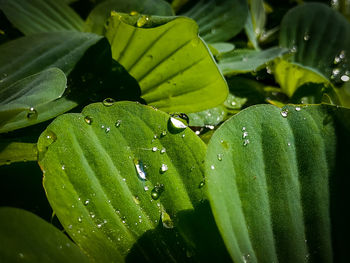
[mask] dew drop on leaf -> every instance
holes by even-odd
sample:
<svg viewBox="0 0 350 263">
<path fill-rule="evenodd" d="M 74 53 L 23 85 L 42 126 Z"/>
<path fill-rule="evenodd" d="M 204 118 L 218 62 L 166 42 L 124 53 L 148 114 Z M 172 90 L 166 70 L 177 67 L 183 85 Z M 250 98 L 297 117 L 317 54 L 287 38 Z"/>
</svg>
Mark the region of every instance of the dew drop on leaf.
<svg viewBox="0 0 350 263">
<path fill-rule="evenodd" d="M 28 118 L 26 119 L 33 120 L 37 119 L 38 115 L 38 114 L 35 108 L 34 107 L 30 107 L 28 111 L 26 117 Z"/>
<path fill-rule="evenodd" d="M 174 224 L 171 218 L 167 212 L 166 213 L 165 209 L 162 209 L 161 218 L 163 226 L 164 227 L 168 229 L 170 229 L 174 228 Z"/>
<path fill-rule="evenodd" d="M 115 127 L 118 128 L 119 128 L 121 124 L 121 120 L 117 120 L 115 124 Z"/>
<path fill-rule="evenodd" d="M 165 147 L 164 149 L 163 147 L 160 152 L 162 154 L 164 154 L 166 151 Z"/>
<path fill-rule="evenodd" d="M 214 167 L 216 166 L 212 165 L 210 166 L 211 170 L 214 170 L 216 168 Z"/>
<path fill-rule="evenodd" d="M 80 223 L 82 222 L 82 218 L 80 216 L 78 219 L 79 224 Z"/>
<path fill-rule="evenodd" d="M 116 101 L 112 98 L 108 98 L 104 99 L 102 103 L 103 103 L 104 106 L 108 107 L 112 106 L 115 102 Z"/>
<path fill-rule="evenodd" d="M 217 159 L 220 161 L 222 161 L 223 154 L 219 153 L 218 155 L 217 153 Z"/>
<path fill-rule="evenodd" d="M 90 201 L 87 199 L 84 203 L 85 207 L 86 206 L 88 205 Z"/>
<path fill-rule="evenodd" d="M 159 199 L 160 195 L 163 193 L 164 189 L 164 185 L 162 184 L 158 184 L 152 189 L 151 194 L 151 196 L 153 200 L 155 200 Z"/>
<path fill-rule="evenodd" d="M 204 187 L 205 183 L 204 179 L 203 181 L 200 182 L 198 187 L 200 188 Z"/>
<path fill-rule="evenodd" d="M 296 107 L 295 109 L 296 111 L 300 111 L 301 109 L 301 107 Z"/>
<path fill-rule="evenodd" d="M 135 167 L 139 178 L 142 180 L 146 180 L 146 172 L 144 171 L 144 167 L 142 161 L 140 160 L 135 159 L 134 162 Z"/>
<path fill-rule="evenodd" d="M 88 116 L 87 115 L 84 119 L 84 120 L 87 124 L 91 125 L 93 121 L 92 117 Z"/>
<path fill-rule="evenodd" d="M 152 147 L 152 152 L 155 152 L 159 149 L 157 147 Z"/>
<path fill-rule="evenodd" d="M 168 166 L 166 164 L 162 164 L 160 168 L 160 172 L 163 173 L 164 173 L 168 170 Z"/>
<path fill-rule="evenodd" d="M 282 111 L 281 112 L 281 116 L 285 118 L 288 116 L 288 111 L 284 110 Z"/>
<path fill-rule="evenodd" d="M 243 143 L 243 146 L 247 146 L 250 142 L 249 139 L 245 139 Z"/>
</svg>

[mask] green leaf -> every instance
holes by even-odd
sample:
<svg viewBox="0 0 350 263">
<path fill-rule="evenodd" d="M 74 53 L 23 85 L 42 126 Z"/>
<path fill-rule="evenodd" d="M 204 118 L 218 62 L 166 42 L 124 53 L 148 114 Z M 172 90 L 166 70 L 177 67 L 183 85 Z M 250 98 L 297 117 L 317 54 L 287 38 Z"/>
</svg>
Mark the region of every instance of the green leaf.
<svg viewBox="0 0 350 263">
<path fill-rule="evenodd" d="M 69 240 L 69 238 L 56 228 L 37 216 L 27 211 L 15 208 L 1 207 L 0 210 L 0 243 L 2 244 L 0 247 L 0 260 L 3 262 L 90 262 L 87 257 L 74 243 Z"/>
<path fill-rule="evenodd" d="M 257 51 L 245 49 L 240 49 L 242 50 L 237 49 L 229 53 L 224 54 L 220 59 L 218 65 L 220 69 L 225 76 L 229 75 L 233 75 L 243 73 L 251 72 L 260 68 L 261 67 L 266 66 L 265 64 L 282 55 L 286 53 L 288 50 L 284 48 L 277 47 L 273 47 L 262 51 Z"/>
<path fill-rule="evenodd" d="M 9 164 L 10 164 L 14 162 L 33 161 L 37 161 L 38 153 L 36 144 L 30 143 L 14 142 L 0 141 L 0 165 Z"/>
<path fill-rule="evenodd" d="M 348 56 L 350 53 L 350 23 L 340 14 L 323 4 L 317 3 L 306 3 L 290 10 L 284 17 L 281 24 L 280 39 L 280 46 L 288 48 L 294 51 L 294 55 L 288 61 L 295 63 L 312 70 L 323 77 L 331 80 L 335 83 L 343 83 L 344 76 L 350 75 L 349 70 Z"/>
<path fill-rule="evenodd" d="M 105 51 L 109 49 L 108 43 L 99 36 L 94 34 L 77 32 L 57 32 L 55 33 L 45 33 L 27 36 L 6 43 L 0 46 L 0 52 L 2 55 L 0 65 L 0 90 L 8 94 L 14 91 L 14 87 L 18 87 L 29 80 L 36 77 L 28 77 L 47 69 L 56 67 L 63 71 L 68 76 L 74 69 L 89 50 L 93 51 L 89 56 L 89 62 L 98 62 L 97 57 L 102 57 Z M 59 92 L 50 95 L 51 103 L 39 103 L 35 109 L 37 116 L 34 115 L 28 122 L 27 113 L 23 111 L 16 116 L 16 119 L 3 125 L 0 129 L 0 132 L 5 132 L 31 125 L 44 121 L 63 113 L 75 107 L 84 96 L 89 96 L 89 94 L 76 94 L 77 87 L 70 85 L 63 96 L 60 99 L 52 100 Z M 90 66 L 85 70 L 84 74 L 89 74 L 94 67 Z M 100 65 L 99 68 L 105 69 L 104 63 L 102 68 Z M 22 105 L 25 99 L 27 98 L 22 98 Z"/>
<path fill-rule="evenodd" d="M 203 164 L 206 148 L 205 144 L 189 129 L 174 128 L 169 121 L 169 115 L 150 107 L 130 102 L 120 102 L 112 104 L 104 102 L 87 106 L 81 114 L 64 114 L 53 121 L 39 138 L 38 147 L 40 154 L 39 163 L 44 173 L 44 185 L 49 201 L 61 223 L 74 241 L 98 262 L 124 261 L 126 257 L 138 255 L 145 261 L 177 260 L 182 263 L 186 258 L 186 247 L 181 239 L 181 227 L 177 224 L 181 217 L 180 212 L 191 212 L 206 196 L 205 189 L 199 187 L 203 179 Z M 167 243 L 168 236 L 175 238 L 173 245 Z M 46 137 L 55 133 L 55 141 Z M 151 253 L 156 253 L 159 257 L 153 258 Z"/>
<path fill-rule="evenodd" d="M 94 32 L 94 33 L 104 35 L 106 30 L 106 24 L 111 14 L 111 11 L 115 11 L 124 13 L 137 12 L 142 14 L 153 15 L 166 16 L 170 16 L 174 15 L 173 11 L 169 3 L 162 0 L 148 0 L 144 1 L 134 0 L 130 0 L 126 1 L 122 0 L 109 0 L 105 1 L 98 5 L 92 10 L 87 19 L 84 27 L 85 31 Z"/>
<path fill-rule="evenodd" d="M 152 19 L 145 16 L 131 16 L 114 13 L 110 20 L 106 35 L 111 44 L 113 58 L 119 62 L 139 83 L 143 98 L 147 103 L 167 112 L 195 112 L 217 106 L 226 99 L 228 92 L 227 85 L 206 45 L 198 36 L 198 27 L 193 20 L 186 18 L 175 18 L 171 21 L 153 28 L 139 28 L 131 25 L 142 23 L 147 26 L 149 20 L 152 24 Z"/>
<path fill-rule="evenodd" d="M 199 34 L 205 41 L 209 43 L 225 41 L 229 40 L 240 32 L 245 25 L 248 14 L 248 8 L 247 1 L 243 0 L 200 0 L 189 10 L 181 15 L 187 16 L 195 20 L 199 27 Z"/>
<path fill-rule="evenodd" d="M 206 161 L 206 176 L 210 201 L 216 221 L 234 262 L 333 262 L 346 262 L 339 259 L 348 251 L 343 233 L 349 233 L 348 216 L 344 214 L 343 207 L 338 203 L 349 198 L 348 189 L 350 185 L 348 177 L 348 162 L 345 156 L 349 156 L 349 119 L 350 110 L 323 105 L 315 106 L 287 106 L 281 109 L 271 105 L 257 105 L 249 108 L 232 117 L 215 132 L 208 146 Z"/>
<path fill-rule="evenodd" d="M 75 11 L 68 6 L 64 1 L 48 0 L 10 0 L 12 1 L 4 0 L 0 0 L 0 8 L 13 25 L 26 35 L 37 33 L 46 32 L 70 30 L 77 31 L 81 31 L 83 27 L 83 21 Z"/>
<path fill-rule="evenodd" d="M 188 114 L 188 116 L 190 120 L 189 125 L 190 123 L 190 126 L 202 127 L 209 126 L 213 126 L 217 125 L 225 119 L 227 115 L 227 109 L 222 105 L 215 107 L 207 110 L 195 113 L 192 113 Z"/>
<path fill-rule="evenodd" d="M 67 80 L 65 75 L 59 68 L 50 68 L 39 73 L 29 76 L 18 81 L 7 87 L 0 89 L 0 127 L 4 125 L 9 121 L 17 121 L 12 119 L 20 113 L 24 111 L 27 115 L 28 122 L 30 122 L 32 118 L 36 117 L 35 109 L 40 106 L 48 103 L 61 97 L 66 89 Z M 23 116 L 19 117 L 23 119 Z"/>
<path fill-rule="evenodd" d="M 208 48 L 209 47 L 211 52 L 215 57 L 219 57 L 223 54 L 227 53 L 233 50 L 234 50 L 235 47 L 234 44 L 226 42 L 218 42 L 214 43 L 208 44 Z"/>
<path fill-rule="evenodd" d="M 266 20 L 266 15 L 264 5 L 264 1 L 262 0 L 249 0 L 249 10 L 245 27 L 245 30 L 248 37 L 253 46 L 256 50 L 259 50 L 258 40 L 259 38 L 262 34 L 263 33 Z"/>
</svg>

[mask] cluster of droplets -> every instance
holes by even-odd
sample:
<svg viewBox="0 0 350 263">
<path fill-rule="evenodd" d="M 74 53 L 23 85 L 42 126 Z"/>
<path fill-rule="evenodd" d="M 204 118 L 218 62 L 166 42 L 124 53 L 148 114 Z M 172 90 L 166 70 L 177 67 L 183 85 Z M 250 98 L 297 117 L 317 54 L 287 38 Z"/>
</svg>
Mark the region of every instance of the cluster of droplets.
<svg viewBox="0 0 350 263">
<path fill-rule="evenodd" d="M 250 141 L 248 137 L 248 130 L 247 132 L 246 127 L 242 127 L 242 132 L 243 146 L 247 146 L 250 142 Z"/>
<path fill-rule="evenodd" d="M 336 83 L 341 84 L 350 80 L 350 72 L 348 69 L 347 56 L 345 51 L 343 50 L 341 50 L 338 55 L 337 54 L 334 58 L 333 65 L 333 69 L 332 69 L 330 78 Z"/>
</svg>

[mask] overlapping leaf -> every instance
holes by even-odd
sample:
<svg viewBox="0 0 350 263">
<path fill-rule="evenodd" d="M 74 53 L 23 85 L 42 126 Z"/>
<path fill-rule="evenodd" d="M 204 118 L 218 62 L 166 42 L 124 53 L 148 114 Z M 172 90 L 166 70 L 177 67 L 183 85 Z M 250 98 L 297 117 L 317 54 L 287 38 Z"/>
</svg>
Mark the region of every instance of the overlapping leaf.
<svg viewBox="0 0 350 263">
<path fill-rule="evenodd" d="M 173 11 L 169 3 L 162 0 L 146 0 L 148 1 L 130 0 L 126 1 L 122 0 L 109 0 L 103 2 L 95 7 L 89 15 L 86 21 L 85 28 L 86 31 L 92 32 L 103 35 L 106 29 L 106 24 L 111 14 L 111 11 L 115 11 L 124 13 L 128 13 L 132 12 L 150 15 L 169 16 L 174 15 Z"/>
<path fill-rule="evenodd" d="M 0 261 L 3 262 L 64 262 L 89 262 L 87 256 L 65 235 L 59 230 L 42 219 L 27 211 L 15 208 L 1 207 L 0 210 L 0 243 L 2 244 L 0 247 Z"/>
<path fill-rule="evenodd" d="M 81 31 L 83 27 L 83 21 L 75 11 L 68 6 L 64 1 L 46 0 L 13 0 L 9 1 L 5 0 L 0 0 L 0 8 L 11 22 L 17 28 L 26 35 L 37 33 L 59 31 L 70 30 L 77 31 Z"/>
<path fill-rule="evenodd" d="M 245 24 L 248 14 L 248 8 L 247 1 L 243 0 L 200 0 L 188 11 L 181 15 L 187 16 L 195 20 L 199 27 L 199 33 L 202 38 L 209 43 L 225 41 L 229 40 L 241 31 Z"/>
<path fill-rule="evenodd" d="M 178 18 L 170 19 L 157 18 L 153 19 L 145 16 L 131 16 L 114 13 L 110 20 L 106 35 L 111 44 L 113 58 L 119 62 L 139 83 L 143 99 L 149 104 L 168 112 L 194 112 L 217 106 L 226 99 L 228 93 L 227 85 L 206 45 L 198 36 L 198 27 L 193 20 L 186 18 Z M 156 27 L 148 28 L 148 21 L 151 25 L 155 21 L 164 22 Z M 135 27 L 136 24 L 144 27 Z"/>
<path fill-rule="evenodd" d="M 345 156 L 349 155 L 349 110 L 324 105 L 316 106 L 287 106 L 282 109 L 269 105 L 261 105 L 251 107 L 234 116 L 217 130 L 209 143 L 206 162 L 206 173 L 209 195 L 216 221 L 232 258 L 236 262 L 333 262 L 342 262 L 347 256 L 343 232 L 348 233 L 350 227 L 345 223 L 350 218 L 344 215 L 343 210 L 338 202 L 350 197 L 347 190 L 350 184 L 346 167 L 347 162 Z"/>
<path fill-rule="evenodd" d="M 191 253 L 194 258 L 206 255 L 207 251 L 194 255 L 201 243 L 189 244 L 182 240 L 184 234 L 187 241 L 191 240 L 182 229 L 183 222 L 192 214 L 197 206 L 207 197 L 201 186 L 203 181 L 203 163 L 206 148 L 203 142 L 189 129 L 177 128 L 169 122 L 169 116 L 150 107 L 128 102 L 119 102 L 111 106 L 105 103 L 93 104 L 85 108 L 81 114 L 67 114 L 57 118 L 40 137 L 38 147 L 41 155 L 39 163 L 44 173 L 44 186 L 51 205 L 66 230 L 75 242 L 97 261 L 118 262 L 130 259 L 151 262 L 178 261 L 183 262 L 188 260 L 186 254 Z M 214 248 L 219 242 L 213 240 L 204 242 Z M 224 254 L 216 249 L 219 259 Z M 199 224 L 195 221 L 192 227 Z"/>
</svg>

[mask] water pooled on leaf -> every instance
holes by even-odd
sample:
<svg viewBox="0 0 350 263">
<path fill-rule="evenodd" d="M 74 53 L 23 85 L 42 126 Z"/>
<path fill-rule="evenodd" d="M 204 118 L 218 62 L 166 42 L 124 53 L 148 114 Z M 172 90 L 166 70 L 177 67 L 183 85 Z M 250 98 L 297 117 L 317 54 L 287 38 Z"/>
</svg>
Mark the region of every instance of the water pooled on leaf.
<svg viewBox="0 0 350 263">
<path fill-rule="evenodd" d="M 162 209 L 161 218 L 163 226 L 164 227 L 168 229 L 170 229 L 174 228 L 174 224 L 171 218 L 167 212 L 166 212 L 164 208 Z"/>
<path fill-rule="evenodd" d="M 115 127 L 118 128 L 119 128 L 121 124 L 121 120 L 117 120 L 115 124 Z"/>
<path fill-rule="evenodd" d="M 150 19 L 149 16 L 143 15 L 137 20 L 137 27 L 143 27 L 149 20 Z"/>
<path fill-rule="evenodd" d="M 33 120 L 37 119 L 38 115 L 38 114 L 35 108 L 34 107 L 30 107 L 28 110 L 27 115 L 26 114 L 27 119 L 32 120 Z"/>
<path fill-rule="evenodd" d="M 144 171 L 144 167 L 142 161 L 140 160 L 134 159 L 134 163 L 138 176 L 141 180 L 146 180 L 146 172 Z"/>
<path fill-rule="evenodd" d="M 188 127 L 189 121 L 189 119 L 187 115 L 182 113 L 178 114 L 172 114 L 169 119 L 168 122 L 168 126 L 170 131 L 174 133 L 176 133 L 180 132 L 184 130 Z"/>
<path fill-rule="evenodd" d="M 108 107 L 112 106 L 115 102 L 116 101 L 112 98 L 108 98 L 104 99 L 102 103 L 103 103 L 104 106 Z"/>
<path fill-rule="evenodd" d="M 87 124 L 91 125 L 93 121 L 92 117 L 88 116 L 86 116 L 85 115 L 84 120 Z"/>
<path fill-rule="evenodd" d="M 164 192 L 164 185 L 162 184 L 158 184 L 152 189 L 151 194 L 151 196 L 153 200 L 155 200 L 159 199 L 160 195 Z"/>
<path fill-rule="evenodd" d="M 168 170 L 168 166 L 166 164 L 162 164 L 160 168 L 160 172 L 163 173 L 164 173 Z"/>
</svg>

